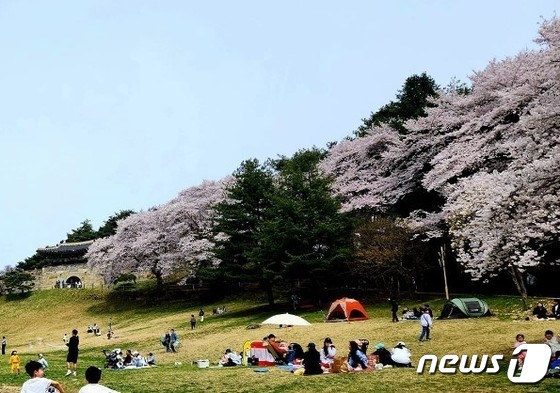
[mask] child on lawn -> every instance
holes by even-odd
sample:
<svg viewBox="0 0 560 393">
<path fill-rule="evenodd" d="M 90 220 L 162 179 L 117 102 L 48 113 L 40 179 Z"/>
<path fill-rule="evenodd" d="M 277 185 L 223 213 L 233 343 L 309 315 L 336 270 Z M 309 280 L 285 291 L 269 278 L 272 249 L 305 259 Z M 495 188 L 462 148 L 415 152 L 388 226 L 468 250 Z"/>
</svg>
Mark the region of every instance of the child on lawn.
<svg viewBox="0 0 560 393">
<path fill-rule="evenodd" d="M 514 345 L 513 346 L 514 349 L 518 347 L 523 344 L 526 344 L 526 342 L 523 334 L 517 334 L 516 337 L 516 341 Z M 526 352 L 525 350 L 520 352 L 517 356 L 518 362 L 518 368 L 522 370 L 524 359 L 526 356 Z"/>
<path fill-rule="evenodd" d="M 13 375 L 16 370 L 18 375 L 20 374 L 21 369 L 20 365 L 21 361 L 20 357 L 17 355 L 17 351 L 13 350 L 10 357 L 9 361 L 10 367 L 10 374 L 12 374 Z"/>
</svg>

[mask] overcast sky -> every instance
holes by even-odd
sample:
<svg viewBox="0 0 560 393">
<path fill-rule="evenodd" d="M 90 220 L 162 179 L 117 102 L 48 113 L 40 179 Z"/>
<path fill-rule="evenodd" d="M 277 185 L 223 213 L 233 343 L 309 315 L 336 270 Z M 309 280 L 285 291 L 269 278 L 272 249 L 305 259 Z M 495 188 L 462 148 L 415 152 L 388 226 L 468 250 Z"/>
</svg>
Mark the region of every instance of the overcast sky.
<svg viewBox="0 0 560 393">
<path fill-rule="evenodd" d="M 492 58 L 503 59 L 533 45 L 541 19 L 551 19 L 559 7 L 557 0 L 479 1 L 281 1 L 144 1 L 134 0 L 110 1 L 16 1 L 0 0 L 0 184 L 0 267 L 12 265 L 34 254 L 37 248 L 56 244 L 88 218 L 96 229 L 110 216 L 123 209 L 142 210 L 171 200 L 178 192 L 207 178 L 217 180 L 233 172 L 244 159 L 291 155 L 297 150 L 341 140 L 359 126 L 361 119 L 393 99 L 407 77 L 425 72 L 444 86 L 454 77 L 465 82 L 472 73 L 485 67 Z"/>
</svg>

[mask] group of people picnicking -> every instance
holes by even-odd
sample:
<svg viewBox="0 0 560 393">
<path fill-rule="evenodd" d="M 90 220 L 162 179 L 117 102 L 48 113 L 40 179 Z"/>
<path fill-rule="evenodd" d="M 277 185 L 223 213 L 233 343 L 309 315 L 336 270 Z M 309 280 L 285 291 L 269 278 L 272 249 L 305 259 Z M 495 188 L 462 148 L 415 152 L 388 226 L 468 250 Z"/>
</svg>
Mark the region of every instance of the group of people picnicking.
<svg viewBox="0 0 560 393">
<path fill-rule="evenodd" d="M 154 354 L 150 351 L 147 356 L 141 355 L 138 351 L 127 349 L 124 354 L 120 348 L 116 348 L 109 352 L 102 350 L 106 358 L 105 368 L 114 369 L 125 369 L 146 367 L 155 366 L 156 364 L 156 360 Z"/>
<path fill-rule="evenodd" d="M 295 374 L 309 375 L 336 372 L 346 372 L 361 371 L 394 367 L 412 367 L 411 358 L 411 352 L 404 342 L 400 341 L 389 351 L 382 342 L 377 344 L 374 351 L 368 352 L 369 341 L 365 339 L 350 340 L 348 344 L 348 352 L 340 356 L 330 336 L 324 339 L 322 347 L 317 348 L 316 344 L 312 342 L 307 345 L 305 353 L 299 344 L 289 344 L 285 341 L 278 339 L 273 333 L 263 338 L 263 342 L 278 364 L 288 365 Z"/>
<path fill-rule="evenodd" d="M 560 378 L 560 336 L 554 334 L 553 330 L 545 330 L 544 335 L 543 342 L 549 346 L 551 350 L 551 356 L 549 360 L 549 368 L 547 376 L 552 376 Z M 512 348 L 514 349 L 524 344 L 527 344 L 524 334 L 517 334 Z M 522 350 L 517 356 L 518 364 L 518 369 L 521 370 L 523 369 L 524 362 L 526 355 L 526 350 Z"/>
<path fill-rule="evenodd" d="M 538 302 L 534 308 L 532 314 L 534 319 L 540 320 L 553 319 L 560 319 L 560 299 L 554 299 L 550 314 L 547 309 L 542 302 Z"/>
<path fill-rule="evenodd" d="M 399 319 L 396 314 L 398 310 L 398 304 L 396 311 L 395 308 L 396 301 L 389 299 L 391 304 L 391 308 L 393 315 L 393 322 L 398 322 L 399 320 L 415 320 L 420 319 L 426 309 L 433 320 L 433 312 L 429 304 L 425 304 L 419 307 L 413 307 L 412 310 L 407 307 L 403 307 L 401 319 Z"/>
<path fill-rule="evenodd" d="M 97 324 L 97 323 L 92 324 L 94 325 L 88 325 L 86 331 L 87 334 L 92 333 L 96 336 L 101 336 L 101 330 Z"/>
</svg>

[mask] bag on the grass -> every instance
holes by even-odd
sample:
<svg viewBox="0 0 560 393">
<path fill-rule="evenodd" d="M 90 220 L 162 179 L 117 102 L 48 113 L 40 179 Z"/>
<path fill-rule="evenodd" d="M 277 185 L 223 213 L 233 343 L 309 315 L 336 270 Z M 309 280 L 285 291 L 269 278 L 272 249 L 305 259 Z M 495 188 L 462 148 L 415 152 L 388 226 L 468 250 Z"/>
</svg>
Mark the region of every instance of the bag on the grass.
<svg viewBox="0 0 560 393">
<path fill-rule="evenodd" d="M 342 366 L 345 362 L 347 358 L 343 356 L 336 356 L 334 359 L 333 363 L 331 365 L 331 369 L 330 369 L 332 373 L 337 373 L 341 372 L 341 368 Z"/>
</svg>

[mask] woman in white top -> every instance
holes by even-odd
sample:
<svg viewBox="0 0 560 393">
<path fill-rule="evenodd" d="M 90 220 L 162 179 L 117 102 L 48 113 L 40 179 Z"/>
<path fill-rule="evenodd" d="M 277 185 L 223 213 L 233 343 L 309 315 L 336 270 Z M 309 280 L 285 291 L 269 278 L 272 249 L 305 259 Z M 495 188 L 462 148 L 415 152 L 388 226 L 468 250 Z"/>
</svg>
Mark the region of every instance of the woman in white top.
<svg viewBox="0 0 560 393">
<path fill-rule="evenodd" d="M 325 365 L 328 365 L 334 362 L 334 360 L 336 353 L 336 349 L 332 342 L 332 341 L 328 336 L 324 341 L 324 345 L 322 349 L 320 351 L 320 362 Z"/>
<path fill-rule="evenodd" d="M 397 342 L 397 345 L 392 349 L 391 354 L 391 358 L 394 363 L 395 367 L 412 367 L 411 362 L 411 354 L 410 350 L 406 347 L 404 342 Z"/>
</svg>

